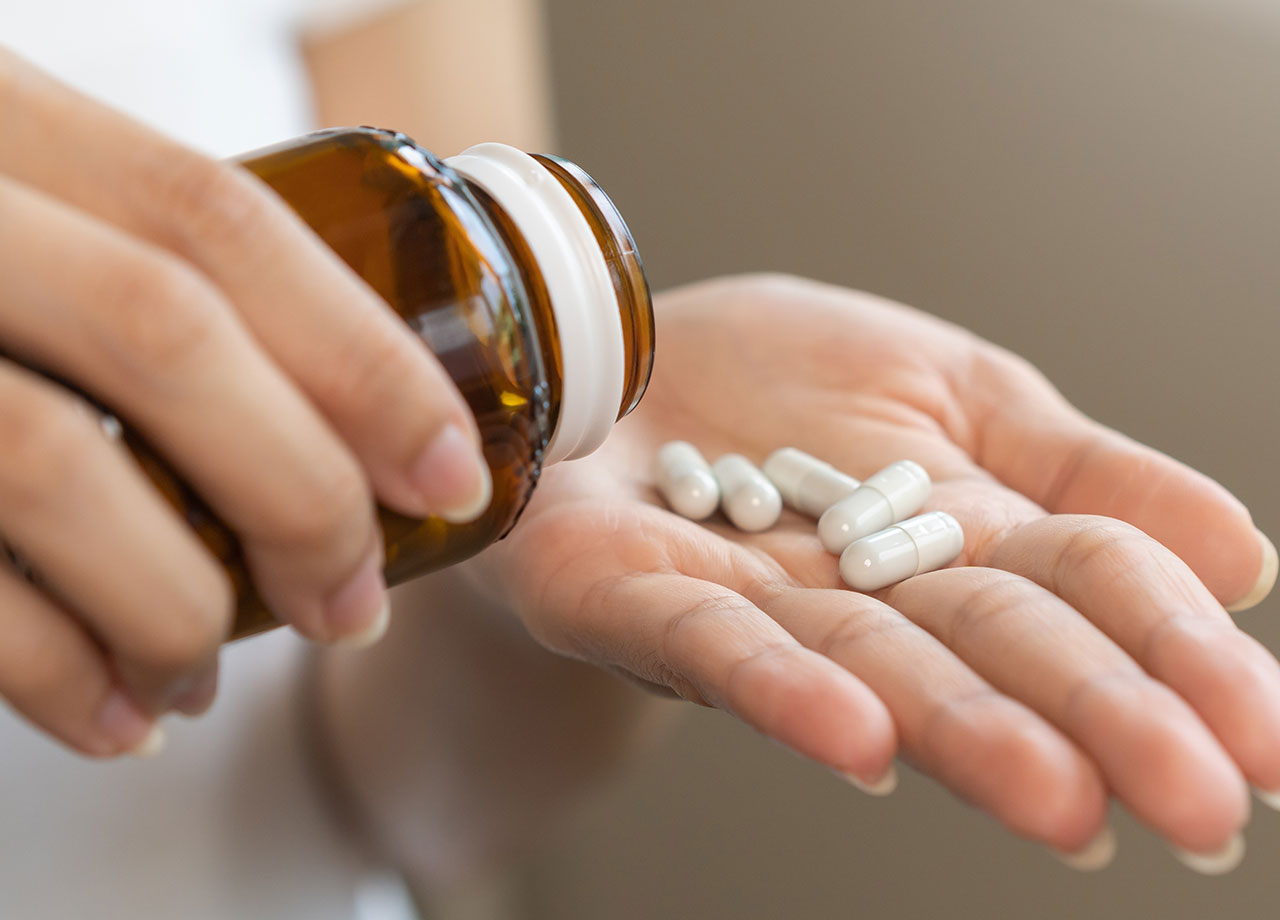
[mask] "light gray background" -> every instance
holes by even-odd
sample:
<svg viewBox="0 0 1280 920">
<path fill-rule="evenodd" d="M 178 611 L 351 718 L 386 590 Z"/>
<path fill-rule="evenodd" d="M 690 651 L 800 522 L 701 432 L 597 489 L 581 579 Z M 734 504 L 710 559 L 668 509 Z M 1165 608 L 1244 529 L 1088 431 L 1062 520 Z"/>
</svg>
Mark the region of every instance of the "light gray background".
<svg viewBox="0 0 1280 920">
<path fill-rule="evenodd" d="M 643 4 L 549 0 L 563 151 L 601 179 L 632 223 L 656 286 L 737 270 L 782 269 L 888 294 L 957 321 L 1031 358 L 1085 411 L 1213 474 L 1247 502 L 1262 528 L 1280 536 L 1276 293 L 1280 290 L 1280 5 L 1242 0 L 788 0 L 649 0 Z M 890 800 L 871 800 L 715 713 L 698 712 L 624 779 L 551 835 L 520 883 L 529 914 L 545 920 L 792 917 L 1252 918 L 1280 915 L 1280 816 L 1257 806 L 1245 866 L 1227 879 L 1203 879 L 1181 869 L 1150 834 L 1121 818 L 1118 863 L 1100 876 L 1077 876 L 914 774 Z M 1240 621 L 1273 648 L 1280 648 L 1280 604 L 1269 602 Z"/>
</svg>

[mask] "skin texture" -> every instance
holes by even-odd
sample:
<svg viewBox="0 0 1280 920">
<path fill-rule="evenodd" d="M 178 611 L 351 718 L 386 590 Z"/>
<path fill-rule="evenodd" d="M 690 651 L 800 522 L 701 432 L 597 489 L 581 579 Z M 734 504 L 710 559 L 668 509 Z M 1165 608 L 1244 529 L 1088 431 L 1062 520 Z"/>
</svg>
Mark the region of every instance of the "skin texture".
<svg viewBox="0 0 1280 920">
<path fill-rule="evenodd" d="M 1116 795 L 1162 834 L 1192 850 L 1219 847 L 1248 816 L 1245 782 L 1280 787 L 1276 664 L 1221 609 L 1253 587 L 1262 557 L 1248 513 L 1213 482 L 1077 415 L 1027 364 L 935 319 L 874 298 L 784 279 L 752 279 L 689 288 L 660 298 L 659 361 L 646 399 L 596 457 L 548 472 L 516 534 L 475 562 L 400 588 L 388 641 L 362 655 L 319 653 L 322 726 L 345 786 L 372 835 L 411 873 L 436 885 L 491 865 L 603 775 L 651 724 L 655 705 L 612 685 L 596 664 L 652 689 L 719 706 L 825 764 L 873 780 L 898 753 L 1017 832 L 1065 851 L 1077 851 L 1102 828 L 1107 796 Z M 940 481 L 931 506 L 956 513 L 969 536 L 957 565 L 867 598 L 844 589 L 810 522 L 788 512 L 774 531 L 748 538 L 719 523 L 692 525 L 664 509 L 647 482 L 651 451 L 673 437 L 693 439 L 710 457 L 735 449 L 758 461 L 783 443 L 801 447 L 861 477 L 903 456 L 921 460 Z M 506 49 L 487 60 L 483 106 L 435 89 L 472 67 L 430 27 L 439 5 L 420 2 L 304 43 L 324 124 L 392 124 L 445 154 L 480 140 L 501 139 L 525 149 L 547 149 L 547 74 L 534 0 L 488 0 L 446 6 L 452 27 Z M 548 654 L 510 624 L 516 615 L 546 647 L 567 656 Z"/>
<path fill-rule="evenodd" d="M 362 635 L 386 613 L 374 497 L 413 515 L 468 505 L 488 479 L 478 455 L 474 420 L 439 364 L 366 286 L 263 186 L 235 167 L 205 158 L 80 95 L 0 48 L 0 380 L 0 534 L 39 574 L 39 587 L 0 567 L 0 695 L 40 727 L 85 754 L 107 756 L 134 749 L 147 738 L 156 715 L 172 709 L 194 714 L 209 706 L 216 684 L 216 653 L 230 625 L 231 595 L 222 571 L 79 397 L 28 368 L 50 371 L 109 405 L 179 469 L 242 538 L 251 569 L 268 603 L 305 635 L 324 642 Z M 419 464 L 450 426 L 463 431 L 459 451 L 424 471 Z"/>
<path fill-rule="evenodd" d="M 1081 416 L 1027 363 L 933 317 L 866 295 L 782 277 L 763 276 L 706 283 L 669 294 L 659 302 L 659 361 L 645 402 L 592 458 L 549 470 L 518 530 L 470 568 L 475 583 L 510 607 L 543 646 L 701 704 L 716 706 L 810 758 L 873 783 L 899 754 L 1018 833 L 1067 852 L 1079 850 L 1102 830 L 1109 795 L 1180 848 L 1205 853 L 1223 846 L 1248 820 L 1248 785 L 1280 787 L 1280 665 L 1222 609 L 1253 589 L 1262 565 L 1262 546 L 1245 508 L 1212 480 Z M 812 521 L 789 512 L 769 533 L 746 535 L 713 518 L 704 527 L 664 509 L 648 481 L 648 462 L 661 442 L 690 439 L 711 458 L 732 450 L 760 460 L 779 445 L 795 445 L 860 478 L 904 456 L 920 461 L 937 483 L 927 508 L 950 511 L 966 528 L 965 554 L 952 566 L 868 596 L 841 588 L 835 558 L 821 549 Z"/>
<path fill-rule="evenodd" d="M 1182 848 L 1217 849 L 1247 818 L 1246 782 L 1280 788 L 1280 680 L 1274 660 L 1233 625 L 1221 608 L 1251 591 L 1262 554 L 1246 510 L 1211 481 L 1080 417 L 1025 363 L 934 319 L 873 298 L 781 278 L 710 283 L 666 296 L 660 304 L 660 362 L 647 400 L 594 458 L 549 472 L 519 530 L 487 556 L 402 597 L 421 616 L 369 656 L 322 655 L 327 726 L 336 757 L 373 821 L 405 857 L 454 873 L 541 820 L 592 777 L 607 774 L 650 709 L 603 678 L 602 667 L 654 689 L 723 708 L 809 757 L 873 783 L 899 754 L 1020 833 L 1073 852 L 1099 832 L 1110 794 Z M 316 608 L 370 554 L 372 495 L 412 512 L 418 488 L 401 475 L 433 420 L 459 412 L 437 370 L 379 315 L 377 301 L 272 200 L 236 174 L 71 95 L 9 56 L 0 56 L 0 211 L 6 285 L 0 339 L 13 354 L 41 360 L 135 415 L 255 543 L 263 576 L 306 634 L 330 639 Z M 52 594 L 0 572 L 0 693 L 37 723 L 86 753 L 115 754 L 142 739 L 153 715 L 170 705 L 199 712 L 213 695 L 214 650 L 226 624 L 226 589 L 210 562 L 70 395 L 9 362 L 0 363 L 0 429 L 11 450 L 0 472 L 0 531 L 48 573 Z M 789 514 L 769 533 L 744 537 L 721 523 L 694 525 L 665 511 L 647 483 L 647 460 L 662 441 L 691 438 L 711 456 L 734 449 L 754 458 L 791 443 L 862 477 L 901 456 L 920 460 L 939 482 L 931 506 L 956 514 L 969 537 L 958 564 L 866 598 L 843 589 L 809 522 Z M 511 73 L 496 81 L 486 106 L 440 112 L 437 94 L 396 94 L 395 108 L 369 109 L 392 86 L 425 86 L 422 4 L 388 34 L 353 29 L 348 58 L 334 36 L 308 42 L 326 123 L 394 122 L 443 152 L 489 137 L 541 148 L 546 83 Z M 264 455 L 196 454 L 189 419 L 254 437 Z M 368 344 L 335 351 L 334 341 L 297 337 L 289 304 L 331 310 L 333 339 Z M 462 113 L 507 111 L 494 100 L 531 94 L 508 111 L 541 113 L 515 127 L 481 119 L 457 126 Z M 420 653 L 451 632 L 459 658 L 426 681 Z M 423 767 L 496 763 L 530 780 L 512 784 L 510 771 L 440 773 L 429 788 Z M 62 559 L 49 533 L 82 532 L 92 552 Z M 543 646 L 577 662 L 540 652 L 503 619 L 513 611 Z M 385 380 L 422 401 L 388 403 Z M 385 73 L 356 86 L 372 54 Z M 517 700 L 524 734 L 484 730 L 510 725 Z M 515 675 L 544 678 L 535 701 Z M 394 417 L 371 419 L 367 405 L 391 405 Z M 439 828 L 471 828 L 465 847 Z M 336 368 L 327 385 L 307 368 Z M 39 316 L 59 317 L 56 340 Z M 162 308 L 171 323 L 141 323 Z M 337 504 L 331 520 L 307 514 Z M 89 147 L 96 172 L 80 172 Z"/>
<path fill-rule="evenodd" d="M 608 685 L 606 670 L 654 692 L 719 707 L 804 755 L 871 785 L 899 755 L 1020 835 L 1077 854 L 1102 833 L 1111 796 L 1179 848 L 1206 853 L 1222 847 L 1248 818 L 1248 783 L 1271 790 L 1280 785 L 1280 665 L 1222 609 L 1255 588 L 1262 549 L 1246 509 L 1213 481 L 1080 415 L 1027 363 L 934 317 L 874 297 L 786 277 L 756 276 L 703 283 L 658 297 L 658 359 L 647 396 L 595 456 L 548 470 L 517 530 L 478 559 L 399 589 L 389 641 L 363 655 L 324 654 L 320 660 L 323 729 L 345 792 L 381 849 L 428 886 L 446 885 L 500 863 L 649 735 L 655 707 Z M 792 444 L 861 478 L 904 456 L 922 462 L 937 483 L 927 509 L 947 510 L 966 527 L 966 552 L 955 564 L 867 597 L 844 588 L 811 520 L 787 511 L 771 532 L 747 536 L 717 517 L 698 525 L 667 511 L 650 483 L 649 463 L 659 445 L 673 439 L 693 440 L 709 458 L 735 450 L 759 461 L 779 445 Z M 516 623 L 557 656 L 537 651 Z"/>
</svg>

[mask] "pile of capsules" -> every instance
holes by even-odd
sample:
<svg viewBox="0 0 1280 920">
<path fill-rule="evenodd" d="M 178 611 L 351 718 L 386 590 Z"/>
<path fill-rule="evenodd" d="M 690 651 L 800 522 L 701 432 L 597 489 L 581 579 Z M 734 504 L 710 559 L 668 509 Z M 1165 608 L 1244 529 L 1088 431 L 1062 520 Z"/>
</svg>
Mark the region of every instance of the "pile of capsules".
<svg viewBox="0 0 1280 920">
<path fill-rule="evenodd" d="M 657 488 L 674 512 L 699 522 L 720 509 L 732 525 L 745 532 L 761 532 L 775 525 L 783 505 L 818 520 L 818 535 L 825 549 L 840 557 L 840 576 L 848 586 L 863 593 L 879 590 L 918 574 L 942 568 L 960 555 L 965 537 L 957 519 L 940 510 L 917 515 L 932 490 L 928 473 L 915 461 L 901 459 L 861 483 L 820 459 L 788 446 L 773 452 L 759 469 L 741 454 L 729 453 L 709 464 L 695 446 L 682 440 L 663 444 L 654 460 L 654 479 Z"/>
</svg>

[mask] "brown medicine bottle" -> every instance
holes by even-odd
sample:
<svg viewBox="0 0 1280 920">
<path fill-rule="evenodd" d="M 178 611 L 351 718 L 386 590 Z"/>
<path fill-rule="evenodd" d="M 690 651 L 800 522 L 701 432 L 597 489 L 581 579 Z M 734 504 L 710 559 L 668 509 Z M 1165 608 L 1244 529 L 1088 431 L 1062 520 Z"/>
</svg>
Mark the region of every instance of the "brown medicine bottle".
<svg viewBox="0 0 1280 920">
<path fill-rule="evenodd" d="M 379 508 L 386 546 L 386 578 L 393 585 L 471 556 L 505 534 L 515 524 L 545 464 L 586 455 L 602 443 L 613 423 L 635 407 L 647 384 L 653 353 L 653 318 L 648 288 L 632 237 L 614 206 L 585 172 L 565 161 L 488 143 L 442 161 L 399 133 L 367 128 L 322 131 L 241 157 L 240 163 L 270 185 L 412 327 L 442 363 L 475 413 L 493 479 L 493 500 L 477 521 L 454 525 L 434 516 L 421 521 Z M 125 428 L 123 437 L 146 471 L 224 565 L 237 591 L 234 639 L 278 625 L 255 591 L 235 536 L 189 486 L 134 433 Z"/>
</svg>

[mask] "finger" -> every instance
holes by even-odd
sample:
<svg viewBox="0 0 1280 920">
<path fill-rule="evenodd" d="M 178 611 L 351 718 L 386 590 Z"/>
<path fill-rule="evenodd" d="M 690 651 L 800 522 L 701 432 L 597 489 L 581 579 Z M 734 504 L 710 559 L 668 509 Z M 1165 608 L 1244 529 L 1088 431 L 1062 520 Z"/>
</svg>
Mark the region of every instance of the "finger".
<svg viewBox="0 0 1280 920">
<path fill-rule="evenodd" d="M 219 667 L 217 659 L 194 675 L 185 689 L 173 702 L 173 709 L 187 716 L 193 717 L 203 715 L 211 708 L 217 693 L 219 681 Z"/>
<path fill-rule="evenodd" d="M 1107 634 L 1154 678 L 1166 684 L 1191 704 L 1254 785 L 1264 790 L 1280 789 L 1280 664 L 1255 640 L 1238 629 L 1185 563 L 1167 549 L 1125 523 L 1104 518 L 1060 515 L 1030 522 L 1011 531 L 978 561 L 1027 577 L 1062 598 Z"/>
<path fill-rule="evenodd" d="M 0 532 L 40 574 L 41 582 L 82 615 L 87 626 L 104 645 L 136 701 L 152 713 L 164 712 L 185 692 L 197 673 L 211 666 L 231 624 L 232 600 L 228 580 L 196 538 L 152 488 L 120 445 L 107 440 L 90 408 L 77 397 L 0 358 L 0 442 L 6 446 L 0 461 Z"/>
<path fill-rule="evenodd" d="M 381 577 L 381 544 L 369 490 L 357 462 L 304 398 L 259 350 L 220 295 L 197 274 L 158 250 L 47 197 L 0 177 L 0 275 L 6 279 L 0 298 L 0 336 L 14 355 L 72 380 L 112 406 L 172 462 L 241 537 L 257 585 L 271 609 L 313 638 L 328 639 L 362 632 L 386 605 Z"/>
<path fill-rule="evenodd" d="M 606 562 L 603 554 L 627 556 L 626 537 L 619 534 L 615 543 L 594 559 L 575 556 L 574 565 L 532 574 L 528 596 L 538 600 L 525 614 L 525 623 L 538 641 L 561 654 L 625 669 L 642 680 L 669 687 L 685 699 L 721 708 L 798 752 L 875 788 L 890 770 L 896 744 L 892 723 L 883 705 L 860 681 L 822 656 L 804 648 L 764 612 L 727 587 L 668 571 L 645 571 Z M 540 521 L 540 539 L 554 539 L 545 514 Z"/>
<path fill-rule="evenodd" d="M 998 353 L 979 363 L 969 390 L 970 413 L 978 422 L 976 461 L 1002 481 L 1052 513 L 1101 515 L 1125 520 L 1163 544 L 1185 561 L 1219 601 L 1238 611 L 1254 605 L 1267 596 L 1277 577 L 1276 549 L 1256 529 L 1246 508 L 1220 485 L 1197 471 L 1099 424 L 1077 411 L 1034 369 L 1010 355 Z"/>
<path fill-rule="evenodd" d="M 242 170 L 207 159 L 82 96 L 0 50 L 0 107 L 9 113 L 0 143 L 0 171 L 169 249 L 198 267 L 224 292 L 263 346 L 324 414 L 365 465 L 380 498 L 411 516 L 441 513 L 458 520 L 473 520 L 488 504 L 490 482 L 473 416 L 439 363 L 388 306 L 265 187 Z M 77 151 L 95 150 L 91 170 Z M 359 170 L 362 151 L 351 151 L 353 169 Z"/>
<path fill-rule="evenodd" d="M 959 568 L 918 576 L 880 594 L 884 600 L 933 635 L 1000 692 L 1025 703 L 1077 743 L 1100 768 L 1108 785 L 1133 813 L 1183 849 L 1196 853 L 1216 852 L 1240 830 L 1248 816 L 1248 790 L 1235 764 L 1186 702 L 1166 686 L 1152 679 L 1124 652 L 1062 600 L 1022 578 L 992 569 Z"/>
<path fill-rule="evenodd" d="M 1057 515 L 1047 517 L 1033 502 L 976 473 L 972 477 L 937 483 L 929 507 L 947 510 L 958 518 L 965 529 L 965 551 L 955 565 L 991 566 L 1018 574 L 1055 593 L 1089 620 L 1155 678 L 1186 700 L 1250 781 L 1271 802 L 1280 786 L 1280 664 L 1255 640 L 1239 630 L 1187 565 L 1169 550 L 1124 523 L 1105 518 Z M 782 528 L 747 540 L 775 557 L 802 584 L 821 587 L 840 586 L 836 558 L 823 552 L 810 526 Z"/>
<path fill-rule="evenodd" d="M 0 628 L 5 638 L 0 644 L 0 695 L 29 721 L 81 753 L 96 757 L 114 756 L 147 747 L 155 723 L 115 682 L 107 660 L 89 635 L 68 614 L 49 601 L 5 564 L 0 566 Z"/>
<path fill-rule="evenodd" d="M 889 707 L 905 755 L 957 794 L 973 802 L 1015 832 L 1066 853 L 1078 853 L 1100 834 L 1106 822 L 1107 790 L 1095 766 L 1068 738 L 1024 705 L 1000 693 L 929 634 L 875 598 L 842 590 L 790 589 L 760 600 L 765 610 L 802 643 L 856 675 Z"/>
</svg>

